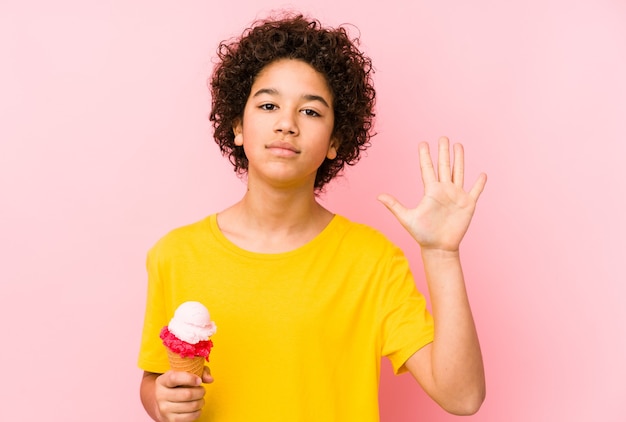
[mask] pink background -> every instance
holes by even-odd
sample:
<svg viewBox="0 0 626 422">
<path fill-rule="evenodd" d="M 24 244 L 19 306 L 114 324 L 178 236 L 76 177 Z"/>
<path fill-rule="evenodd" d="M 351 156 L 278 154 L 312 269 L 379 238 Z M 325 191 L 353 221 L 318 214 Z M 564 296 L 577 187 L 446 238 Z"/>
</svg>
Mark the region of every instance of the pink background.
<svg viewBox="0 0 626 422">
<path fill-rule="evenodd" d="M 625 421 L 626 293 L 623 160 L 626 155 L 626 3 L 620 0 L 444 1 L 300 1 L 291 4 L 331 25 L 351 22 L 361 29 L 363 47 L 375 61 L 378 96 L 377 135 L 367 157 L 333 186 L 322 201 L 335 211 L 377 227 L 405 249 L 424 289 L 417 247 L 375 198 L 380 191 L 392 193 L 408 204 L 415 204 L 421 192 L 416 156 L 418 142 L 444 135 L 466 144 L 469 180 L 485 170 L 490 178 L 463 248 L 466 276 L 486 361 L 488 396 L 480 413 L 467 419 L 479 421 Z M 209 102 L 206 83 L 217 41 L 237 33 L 257 15 L 288 3 L 256 0 L 207 1 L 3 1 L 0 5 L 0 242 L 3 272 L 0 282 L 0 317 L 4 323 L 2 346 L 1 420 L 56 420 L 70 421 L 147 420 L 138 399 L 139 370 L 136 363 L 144 302 L 146 251 L 165 231 L 217 211 L 239 198 L 244 188 L 212 141 L 208 120 Z M 381 385 L 382 421 L 455 421 L 431 403 L 409 376 L 394 377 L 385 363 Z"/>
</svg>

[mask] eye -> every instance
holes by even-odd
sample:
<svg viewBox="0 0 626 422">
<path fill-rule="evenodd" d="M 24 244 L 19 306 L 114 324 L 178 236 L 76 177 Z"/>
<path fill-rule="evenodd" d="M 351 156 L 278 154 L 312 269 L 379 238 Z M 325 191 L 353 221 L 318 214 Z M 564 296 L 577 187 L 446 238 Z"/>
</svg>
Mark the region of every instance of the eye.
<svg viewBox="0 0 626 422">
<path fill-rule="evenodd" d="M 319 113 L 314 110 L 310 109 L 305 109 L 301 112 L 308 116 L 313 117 L 319 117 L 320 115 Z"/>
<path fill-rule="evenodd" d="M 270 103 L 266 103 L 259 106 L 260 109 L 268 111 L 271 111 L 276 109 L 276 107 L 275 105 Z"/>
</svg>

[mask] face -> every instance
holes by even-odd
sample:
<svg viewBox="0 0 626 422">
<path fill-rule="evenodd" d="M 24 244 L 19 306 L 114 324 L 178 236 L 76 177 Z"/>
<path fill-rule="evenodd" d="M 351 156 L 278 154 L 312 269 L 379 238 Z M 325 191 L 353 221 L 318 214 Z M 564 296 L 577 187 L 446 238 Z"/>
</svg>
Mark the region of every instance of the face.
<svg viewBox="0 0 626 422">
<path fill-rule="evenodd" d="M 248 161 L 248 184 L 262 181 L 278 187 L 289 187 L 310 186 L 312 191 L 317 170 L 326 158 L 333 159 L 337 156 L 336 146 L 332 136 L 334 122 L 333 99 L 324 77 L 309 65 L 299 60 L 282 59 L 268 65 L 260 72 L 252 86 L 243 114 L 243 120 L 237 123 L 233 129 L 235 134 L 235 145 L 243 145 Z"/>
</svg>

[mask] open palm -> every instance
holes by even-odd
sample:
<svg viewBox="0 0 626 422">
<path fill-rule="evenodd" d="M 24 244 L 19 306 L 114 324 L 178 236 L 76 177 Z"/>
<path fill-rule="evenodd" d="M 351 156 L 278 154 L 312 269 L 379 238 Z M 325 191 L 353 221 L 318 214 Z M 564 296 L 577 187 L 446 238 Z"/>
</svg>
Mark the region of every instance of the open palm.
<svg viewBox="0 0 626 422">
<path fill-rule="evenodd" d="M 424 186 L 424 195 L 415 209 L 406 208 L 390 195 L 384 194 L 379 196 L 379 200 L 392 212 L 402 225 L 415 239 L 420 245 L 422 249 L 436 249 L 448 251 L 457 251 L 463 238 L 469 227 L 478 199 L 484 188 L 487 179 L 485 174 L 481 174 L 469 192 L 464 190 L 464 153 L 462 145 L 454 144 L 454 162 L 451 166 L 450 148 L 448 138 L 441 137 L 438 144 L 438 154 L 437 171 L 435 171 L 427 143 L 421 143 L 419 147 L 419 159 L 422 178 Z"/>
</svg>

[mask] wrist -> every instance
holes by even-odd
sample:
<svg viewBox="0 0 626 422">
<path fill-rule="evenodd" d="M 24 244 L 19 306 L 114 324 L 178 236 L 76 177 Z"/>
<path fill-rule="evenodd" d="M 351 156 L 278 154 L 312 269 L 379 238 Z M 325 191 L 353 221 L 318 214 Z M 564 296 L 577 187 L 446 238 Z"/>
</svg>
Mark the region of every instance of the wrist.
<svg viewBox="0 0 626 422">
<path fill-rule="evenodd" d="M 450 250 L 435 248 L 421 248 L 421 253 L 423 260 L 439 260 L 443 261 L 456 260 L 454 261 L 460 260 L 460 254 L 458 249 L 454 250 Z"/>
</svg>

